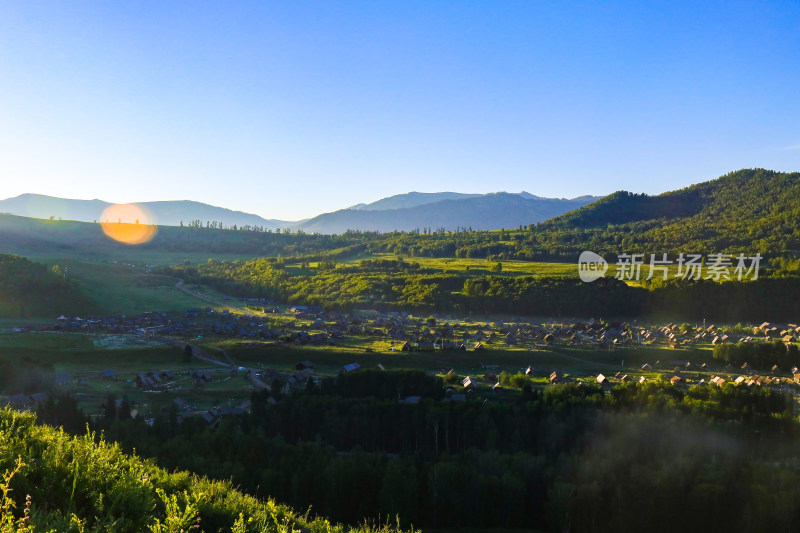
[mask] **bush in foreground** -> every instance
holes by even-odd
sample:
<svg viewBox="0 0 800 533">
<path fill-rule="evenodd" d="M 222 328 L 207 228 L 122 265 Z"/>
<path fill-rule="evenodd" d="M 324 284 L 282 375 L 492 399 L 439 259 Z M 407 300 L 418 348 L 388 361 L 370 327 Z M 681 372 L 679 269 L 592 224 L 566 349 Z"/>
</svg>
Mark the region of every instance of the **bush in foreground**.
<svg viewBox="0 0 800 533">
<path fill-rule="evenodd" d="M 365 525 L 355 530 L 333 525 L 327 520 L 298 515 L 291 509 L 272 500 L 262 501 L 235 490 L 229 482 L 214 481 L 185 472 L 168 473 L 151 462 L 122 452 L 119 445 L 105 442 L 102 437 L 92 433 L 78 437 L 70 437 L 62 431 L 35 424 L 35 415 L 5 409 L 0 411 L 0 472 L 4 473 L 0 485 L 0 531 L 88 531 L 151 532 L 216 531 L 290 533 L 297 530 L 309 533 L 389 532 L 392 527 Z"/>
</svg>

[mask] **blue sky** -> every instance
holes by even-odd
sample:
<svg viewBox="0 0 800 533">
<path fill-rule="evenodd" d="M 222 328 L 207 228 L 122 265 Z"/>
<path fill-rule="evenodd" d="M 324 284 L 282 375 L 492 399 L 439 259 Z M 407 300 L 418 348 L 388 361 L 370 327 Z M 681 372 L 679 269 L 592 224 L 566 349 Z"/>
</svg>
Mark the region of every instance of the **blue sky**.
<svg viewBox="0 0 800 533">
<path fill-rule="evenodd" d="M 3 198 L 27 192 L 119 202 L 191 199 L 280 219 L 298 219 L 407 191 L 527 191 L 541 196 L 570 197 L 620 190 L 657 193 L 713 178 L 739 168 L 761 167 L 787 171 L 800 171 L 800 5 L 796 2 L 520 2 L 488 1 L 242 2 L 0 2 L 0 168 Z"/>
</svg>

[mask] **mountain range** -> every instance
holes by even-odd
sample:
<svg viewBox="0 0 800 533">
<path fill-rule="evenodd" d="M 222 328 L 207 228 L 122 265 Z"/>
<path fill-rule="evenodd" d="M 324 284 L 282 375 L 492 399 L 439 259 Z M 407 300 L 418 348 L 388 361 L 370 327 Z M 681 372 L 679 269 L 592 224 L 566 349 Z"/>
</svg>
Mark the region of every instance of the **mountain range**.
<svg viewBox="0 0 800 533">
<path fill-rule="evenodd" d="M 354 207 L 320 215 L 297 225 L 302 231 L 322 233 L 340 233 L 350 229 L 358 229 L 368 231 L 390 232 L 395 230 L 408 231 L 424 228 L 454 230 L 461 228 L 470 228 L 477 230 L 512 228 L 537 223 L 574 210 L 596 201 L 600 197 L 584 196 L 572 199 L 560 199 L 542 198 L 526 193 L 514 193 L 499 192 L 480 195 L 472 195 L 453 193 L 411 193 L 390 197 L 371 204 Z"/>
<path fill-rule="evenodd" d="M 428 193 L 411 192 L 385 198 L 369 204 L 358 204 L 349 208 L 319 215 L 310 219 L 295 221 L 268 219 L 256 215 L 192 201 L 167 201 L 145 202 L 136 204 L 151 213 L 158 225 L 174 226 L 199 221 L 204 225 L 208 221 L 218 222 L 225 226 L 260 226 L 271 229 L 287 228 L 313 233 L 342 233 L 348 230 L 391 232 L 426 228 L 454 230 L 458 228 L 489 229 L 511 228 L 540 222 L 576 209 L 595 201 L 601 197 L 585 196 L 572 199 L 555 199 L 539 197 L 526 192 L 512 193 L 467 194 L 452 192 Z M 99 221 L 104 210 L 114 204 L 97 199 L 91 200 L 66 199 L 36 194 L 23 194 L 16 197 L 0 201 L 0 213 L 44 219 L 50 218 L 88 222 Z"/>
</svg>

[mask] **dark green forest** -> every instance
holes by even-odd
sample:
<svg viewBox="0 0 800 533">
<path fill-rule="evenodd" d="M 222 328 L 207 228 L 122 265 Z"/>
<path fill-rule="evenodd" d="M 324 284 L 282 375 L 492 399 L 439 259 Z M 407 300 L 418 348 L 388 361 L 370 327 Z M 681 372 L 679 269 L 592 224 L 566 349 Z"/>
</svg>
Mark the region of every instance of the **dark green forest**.
<svg viewBox="0 0 800 533">
<path fill-rule="evenodd" d="M 180 468 L 228 479 L 254 495 L 270 495 L 297 508 L 312 507 L 312 511 L 350 524 L 368 517 L 400 515 L 401 524 L 425 528 L 478 527 L 534 528 L 549 531 L 674 531 L 678 522 L 682 531 L 792 531 L 800 527 L 800 465 L 795 458 L 800 439 L 800 426 L 794 418 L 791 396 L 762 387 L 698 386 L 683 388 L 659 381 L 621 384 L 609 389 L 587 384 L 562 384 L 486 402 L 478 396 L 463 402 L 441 402 L 439 378 L 391 372 L 368 372 L 351 383 L 326 382 L 293 396 L 269 399 L 265 392 L 253 396 L 252 413 L 211 427 L 197 419 L 175 424 L 176 412 L 164 412 L 151 427 L 112 411 L 101 425 L 107 436 L 168 468 Z M 418 404 L 404 404 L 388 397 L 400 382 L 428 394 Z M 57 424 L 72 412 L 69 405 L 60 410 L 53 402 L 40 410 L 40 419 Z"/>
</svg>

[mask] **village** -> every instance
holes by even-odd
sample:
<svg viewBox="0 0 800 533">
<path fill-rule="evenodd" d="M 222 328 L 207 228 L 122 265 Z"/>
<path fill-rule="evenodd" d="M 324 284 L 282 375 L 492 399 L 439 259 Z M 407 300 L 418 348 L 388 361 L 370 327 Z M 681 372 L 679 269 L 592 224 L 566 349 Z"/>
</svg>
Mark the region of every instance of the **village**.
<svg viewBox="0 0 800 533">
<path fill-rule="evenodd" d="M 223 418 L 248 411 L 252 391 L 267 391 L 272 401 L 330 376 L 367 369 L 420 368 L 443 377 L 448 401 L 464 401 L 473 397 L 496 401 L 508 400 L 524 384 L 539 388 L 556 383 L 597 383 L 606 388 L 632 381 L 665 380 L 678 387 L 723 385 L 767 387 L 797 396 L 800 389 L 800 372 L 796 366 L 756 368 L 749 362 L 735 366 L 713 360 L 712 349 L 718 345 L 743 343 L 796 345 L 800 329 L 795 323 L 724 326 L 606 321 L 593 318 L 581 321 L 484 320 L 435 315 L 417 316 L 404 312 L 356 311 L 344 314 L 312 306 L 273 305 L 257 300 L 242 300 L 255 314 L 236 312 L 228 308 L 195 308 L 182 312 L 148 312 L 132 317 L 122 316 L 58 317 L 51 325 L 14 327 L 10 335 L 82 335 L 111 354 L 128 344 L 140 348 L 171 347 L 183 353 L 178 366 L 175 359 L 147 368 L 145 361 L 133 368 L 104 367 L 89 371 L 56 364 L 53 388 L 28 394 L 16 393 L 4 400 L 17 409 L 34 409 L 52 394 L 71 394 L 95 416 L 103 412 L 108 397 L 114 396 L 118 408 L 123 397 L 131 401 L 130 415 L 151 422 L 160 409 L 174 411 L 178 422 L 195 417 L 213 425 Z M 399 402 L 416 403 L 420 397 L 399 398 Z"/>
</svg>

